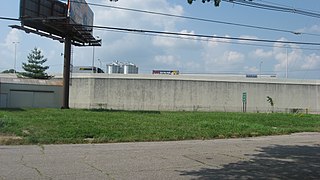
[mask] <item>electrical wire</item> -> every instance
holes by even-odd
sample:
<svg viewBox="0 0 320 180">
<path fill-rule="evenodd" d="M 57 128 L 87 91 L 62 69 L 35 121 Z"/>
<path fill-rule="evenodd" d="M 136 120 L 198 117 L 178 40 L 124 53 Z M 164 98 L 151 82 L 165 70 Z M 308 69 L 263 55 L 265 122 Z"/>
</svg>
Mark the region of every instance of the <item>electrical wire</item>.
<svg viewBox="0 0 320 180">
<path fill-rule="evenodd" d="M 238 23 L 221 21 L 209 19 L 195 17 L 178 15 L 165 13 L 152 11 L 142 10 L 130 8 L 121 7 L 117 6 L 113 6 L 100 4 L 94 3 L 87 3 L 87 4 L 92 6 L 108 8 L 122 10 L 135 12 L 142 13 L 157 15 L 171 17 L 185 19 L 199 21 L 213 23 L 228 25 L 243 27 L 247 28 L 251 28 L 255 29 L 272 31 L 288 33 L 298 35 L 299 35 L 320 36 L 320 34 L 308 33 L 294 31 L 290 30 L 286 30 L 277 28 L 273 28 L 269 27 L 258 26 L 246 24 L 242 24 Z M 71 1 L 74 2 L 78 3 L 82 3 L 84 2 Z"/>
<path fill-rule="evenodd" d="M 178 36 L 182 36 L 203 38 L 224 39 L 235 40 L 250 41 L 274 43 L 292 44 L 309 45 L 320 45 L 320 43 L 308 43 L 304 42 L 284 41 L 267 40 L 259 39 L 239 38 L 228 37 L 216 36 L 204 35 L 200 35 L 183 33 L 163 32 L 159 31 L 141 30 L 132 29 L 124 28 L 109 27 L 97 26 L 92 26 L 93 28 L 104 29 L 112 30 L 117 31 L 137 32 L 140 33 L 159 34 L 165 34 L 168 38 L 168 35 L 175 35 L 176 37 L 174 38 L 178 38 L 189 39 L 185 37 L 177 37 L 178 34 Z M 274 47 L 276 46 L 265 45 L 253 44 L 244 43 L 230 42 L 221 41 L 219 42 L 228 43 L 239 44 L 255 46 Z M 15 21 L 20 21 L 19 19 L 15 18 L 4 17 L 0 17 L 0 19 Z M 294 48 L 297 49 L 314 50 L 318 50 L 320 49 L 308 48 L 303 48 L 299 47 L 301 48 Z M 192 38 L 191 40 L 205 40 L 203 39 L 196 39 Z M 218 42 L 220 41 L 215 41 Z"/>
<path fill-rule="evenodd" d="M 212 42 L 222 43 L 229 44 L 244 45 L 248 46 L 263 47 L 276 48 L 280 48 L 284 49 L 287 47 L 283 46 L 274 44 L 275 45 L 261 44 L 254 43 L 236 42 L 228 41 L 218 40 L 206 38 L 185 37 L 181 36 L 163 35 L 155 34 L 142 33 L 132 32 L 122 32 L 114 30 L 102 29 L 96 29 L 110 32 L 121 33 L 134 34 L 139 35 L 143 35 L 157 37 L 170 38 L 174 39 L 189 40 L 199 41 Z M 320 51 L 320 49 L 318 48 L 314 48 L 296 47 L 289 47 L 292 49 L 297 49 L 313 51 Z"/>
<path fill-rule="evenodd" d="M 225 2 L 226 2 L 240 5 L 249 7 L 262 9 L 275 11 L 282 12 L 298 14 L 302 15 L 316 18 L 320 18 L 320 14 L 319 13 L 307 11 L 299 9 L 278 6 L 265 4 L 253 2 L 254 1 L 238 0 L 221 0 Z"/>
<path fill-rule="evenodd" d="M 289 41 L 262 39 L 247 38 L 235 37 L 216 36 L 200 34 L 181 33 L 179 32 L 159 31 L 151 30 L 137 29 L 125 28 L 117 27 L 103 26 L 93 25 L 95 26 L 81 25 L 72 25 L 75 26 L 80 26 L 88 28 L 103 29 L 113 30 L 117 31 L 134 32 L 140 33 L 159 34 L 165 35 L 184 36 L 189 37 L 206 38 L 219 39 L 236 40 L 254 42 L 273 43 L 290 44 L 305 45 L 316 46 L 320 46 L 320 43 L 314 42 L 309 42 L 293 41 Z"/>
<path fill-rule="evenodd" d="M 271 5 L 258 3 L 254 2 L 251 0 L 222 0 L 222 1 L 235 4 L 251 7 L 259 8 L 261 9 L 277 11 L 282 12 L 286 12 L 298 14 L 312 17 L 319 18 L 320 18 L 320 14 L 316 12 L 306 11 L 306 10 L 290 8 L 288 7 Z"/>
<path fill-rule="evenodd" d="M 1 16 L 0 19 L 2 20 L 15 21 L 20 21 L 20 20 L 16 18 L 4 17 Z"/>
</svg>

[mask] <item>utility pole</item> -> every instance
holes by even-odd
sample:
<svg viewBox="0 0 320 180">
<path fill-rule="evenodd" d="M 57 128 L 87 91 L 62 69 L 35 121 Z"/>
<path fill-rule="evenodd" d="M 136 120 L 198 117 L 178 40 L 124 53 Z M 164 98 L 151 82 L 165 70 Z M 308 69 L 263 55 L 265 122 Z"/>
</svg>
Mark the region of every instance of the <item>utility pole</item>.
<svg viewBox="0 0 320 180">
<path fill-rule="evenodd" d="M 65 38 L 65 42 L 64 59 L 64 64 L 63 81 L 63 90 L 64 88 L 63 95 L 63 102 L 62 109 L 69 109 L 69 94 L 70 76 L 70 71 L 71 53 L 71 39 L 70 35 L 67 35 Z"/>
</svg>

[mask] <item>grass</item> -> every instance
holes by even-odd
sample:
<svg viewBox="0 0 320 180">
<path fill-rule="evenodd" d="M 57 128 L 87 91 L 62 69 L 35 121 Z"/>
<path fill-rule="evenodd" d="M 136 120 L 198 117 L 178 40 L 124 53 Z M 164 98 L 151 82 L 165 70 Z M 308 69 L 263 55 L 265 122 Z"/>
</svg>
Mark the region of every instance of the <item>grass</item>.
<svg viewBox="0 0 320 180">
<path fill-rule="evenodd" d="M 122 111 L 90 110 L 78 110 L 72 109 L 68 110 L 52 109 L 0 109 L 0 136 L 22 137 L 3 140 L 1 144 L 48 144 L 71 143 L 86 143 L 91 142 L 95 143 L 118 142 L 153 141 L 183 140 L 190 139 L 206 139 L 223 138 L 244 137 L 287 134 L 297 132 L 320 132 L 320 115 L 292 114 L 283 114 L 275 113 L 271 114 L 257 113 L 233 113 L 211 112 L 164 112 Z"/>
</svg>

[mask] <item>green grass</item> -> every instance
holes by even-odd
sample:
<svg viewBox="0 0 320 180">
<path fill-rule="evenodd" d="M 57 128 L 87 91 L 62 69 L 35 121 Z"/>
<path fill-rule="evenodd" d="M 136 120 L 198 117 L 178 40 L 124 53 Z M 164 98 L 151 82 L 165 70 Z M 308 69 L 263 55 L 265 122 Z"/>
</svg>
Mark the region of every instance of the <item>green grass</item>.
<svg viewBox="0 0 320 180">
<path fill-rule="evenodd" d="M 297 132 L 320 132 L 320 115 L 292 114 L 283 114 L 275 113 L 271 114 L 255 113 L 231 113 L 209 112 L 158 112 L 124 111 L 84 110 L 36 109 L 0 109 L 0 136 L 8 135 L 22 137 L 22 139 L 5 141 L 1 144 L 45 144 L 68 143 L 88 143 L 88 139 L 92 142 L 96 143 L 113 142 L 156 141 L 196 139 L 205 139 L 258 136 L 265 135 L 274 135 L 287 134 Z"/>
</svg>

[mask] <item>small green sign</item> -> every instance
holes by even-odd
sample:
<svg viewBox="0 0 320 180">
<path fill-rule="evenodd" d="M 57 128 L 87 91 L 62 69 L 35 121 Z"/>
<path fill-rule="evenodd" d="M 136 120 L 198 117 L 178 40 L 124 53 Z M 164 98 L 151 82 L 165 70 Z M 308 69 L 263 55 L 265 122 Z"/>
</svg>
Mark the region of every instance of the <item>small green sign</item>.
<svg viewBox="0 0 320 180">
<path fill-rule="evenodd" d="M 243 102 L 247 102 L 247 93 L 245 92 L 243 92 L 242 96 L 242 100 Z"/>
</svg>

